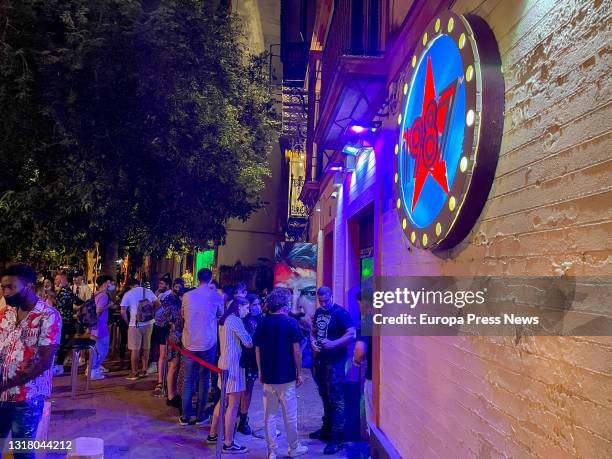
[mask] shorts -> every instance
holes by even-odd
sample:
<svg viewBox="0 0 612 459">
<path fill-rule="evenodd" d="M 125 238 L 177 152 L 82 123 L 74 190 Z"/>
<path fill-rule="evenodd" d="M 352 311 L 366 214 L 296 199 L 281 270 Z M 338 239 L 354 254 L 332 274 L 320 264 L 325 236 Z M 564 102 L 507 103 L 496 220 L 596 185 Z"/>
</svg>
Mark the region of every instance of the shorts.
<svg viewBox="0 0 612 459">
<path fill-rule="evenodd" d="M 151 345 L 151 339 L 153 328 L 153 324 L 149 324 L 136 327 L 137 326 L 130 326 L 128 330 L 128 349 L 132 351 L 137 351 L 141 349 L 145 350 L 149 350 Z"/>
<path fill-rule="evenodd" d="M 154 324 L 151 339 L 152 344 L 166 345 L 166 341 L 170 330 L 168 326 L 160 327 Z"/>
</svg>

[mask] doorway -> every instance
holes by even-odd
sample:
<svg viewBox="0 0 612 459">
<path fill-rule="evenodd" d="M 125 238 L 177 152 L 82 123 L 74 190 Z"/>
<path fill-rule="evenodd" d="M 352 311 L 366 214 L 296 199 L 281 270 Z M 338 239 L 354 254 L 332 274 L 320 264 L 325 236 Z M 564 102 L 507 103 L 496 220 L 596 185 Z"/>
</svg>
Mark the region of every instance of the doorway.
<svg viewBox="0 0 612 459">
<path fill-rule="evenodd" d="M 359 292 L 373 290 L 374 286 L 374 206 L 371 202 L 347 221 L 348 228 L 347 237 L 347 258 L 346 262 L 347 272 L 347 295 L 345 299 L 347 307 L 359 334 L 361 318 L 360 306 L 357 297 Z M 349 441 L 359 441 L 367 438 L 367 433 L 365 415 L 365 401 L 363 397 L 363 388 L 365 380 L 365 366 L 359 367 L 351 365 L 347 373 L 346 398 L 346 436 Z M 349 346 L 349 356 L 353 353 L 354 346 Z"/>
</svg>

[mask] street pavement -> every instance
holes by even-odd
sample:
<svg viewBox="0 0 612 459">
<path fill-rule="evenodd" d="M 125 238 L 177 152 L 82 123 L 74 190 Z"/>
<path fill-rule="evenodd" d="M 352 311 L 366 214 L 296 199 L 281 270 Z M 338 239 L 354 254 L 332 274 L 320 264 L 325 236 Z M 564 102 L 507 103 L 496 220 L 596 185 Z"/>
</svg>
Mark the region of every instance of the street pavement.
<svg viewBox="0 0 612 459">
<path fill-rule="evenodd" d="M 177 410 L 166 406 L 164 400 L 151 396 L 156 380 L 156 374 L 137 381 L 126 381 L 127 370 L 110 372 L 104 380 L 92 381 L 91 391 L 86 391 L 84 374 L 79 375 L 79 389 L 76 400 L 70 399 L 70 379 L 68 375 L 53 378 L 53 386 L 51 418 L 48 440 L 67 440 L 79 437 L 95 437 L 104 439 L 105 458 L 117 459 L 130 458 L 162 459 L 189 458 L 215 458 L 215 446 L 205 444 L 207 428 L 178 425 Z M 307 434 L 319 428 L 321 423 L 322 407 L 315 385 L 309 372 L 304 371 L 304 385 L 298 389 L 298 404 L 300 441 L 310 448 L 304 458 L 330 458 L 365 459 L 364 445 L 348 445 L 346 450 L 333 456 L 326 456 L 321 453 L 325 445 L 322 441 L 308 439 Z M 240 456 L 251 459 L 265 459 L 267 454 L 265 440 L 251 436 L 245 436 L 237 433 L 236 442 L 249 447 L 249 452 Z M 263 421 L 262 388 L 258 382 L 255 387 L 250 413 L 250 423 L 257 433 L 262 433 Z M 286 457 L 287 445 L 281 413 L 279 409 L 278 428 L 282 432 L 279 438 L 279 457 Z M 47 454 L 49 458 L 58 458 L 62 456 Z"/>
</svg>

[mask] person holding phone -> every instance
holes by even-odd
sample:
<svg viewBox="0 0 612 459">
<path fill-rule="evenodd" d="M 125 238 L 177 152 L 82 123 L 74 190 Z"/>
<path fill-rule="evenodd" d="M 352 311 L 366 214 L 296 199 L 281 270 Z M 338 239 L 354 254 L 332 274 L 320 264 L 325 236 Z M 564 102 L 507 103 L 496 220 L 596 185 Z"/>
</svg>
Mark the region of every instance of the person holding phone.
<svg viewBox="0 0 612 459">
<path fill-rule="evenodd" d="M 346 380 L 345 369 L 348 345 L 355 339 L 356 329 L 347 310 L 334 302 L 331 289 L 325 285 L 317 290 L 317 297 L 320 307 L 316 310 L 313 322 L 313 332 L 311 338 L 311 343 L 314 353 L 313 375 L 322 400 L 324 409 L 323 424 L 322 428 L 310 434 L 309 438 L 328 441 L 323 454 L 335 454 L 343 448 L 345 417 L 345 409 L 344 388 Z"/>
</svg>

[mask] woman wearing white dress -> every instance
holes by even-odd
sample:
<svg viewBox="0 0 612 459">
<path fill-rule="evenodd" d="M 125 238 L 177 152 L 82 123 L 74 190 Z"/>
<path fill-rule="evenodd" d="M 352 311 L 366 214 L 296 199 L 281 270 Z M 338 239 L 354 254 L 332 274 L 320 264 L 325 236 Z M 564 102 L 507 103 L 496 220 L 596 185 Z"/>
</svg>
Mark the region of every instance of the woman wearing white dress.
<svg viewBox="0 0 612 459">
<path fill-rule="evenodd" d="M 246 388 L 245 369 L 240 367 L 240 358 L 242 351 L 241 344 L 250 349 L 253 345 L 252 340 L 241 319 L 248 314 L 249 303 L 244 298 L 236 297 L 231 303 L 219 321 L 220 355 L 218 367 L 229 372 L 226 386 L 227 402 L 227 407 L 224 418 L 224 436 L 223 453 L 245 454 L 249 449 L 234 442 L 234 436 L 237 413 L 240 405 L 241 395 Z M 218 439 L 217 427 L 220 408 L 220 400 L 215 407 L 210 433 L 207 439 L 208 443 L 215 443 Z"/>
</svg>

